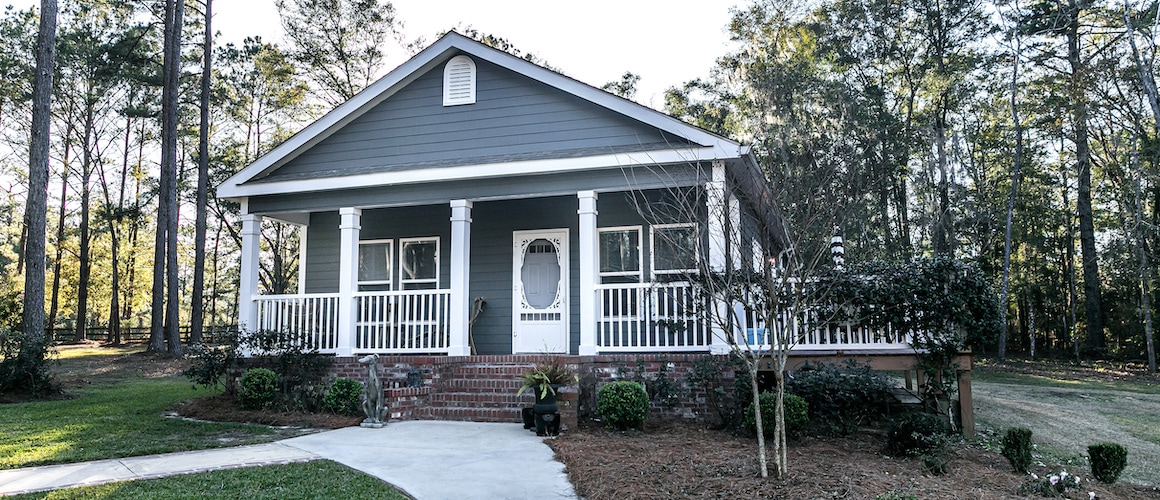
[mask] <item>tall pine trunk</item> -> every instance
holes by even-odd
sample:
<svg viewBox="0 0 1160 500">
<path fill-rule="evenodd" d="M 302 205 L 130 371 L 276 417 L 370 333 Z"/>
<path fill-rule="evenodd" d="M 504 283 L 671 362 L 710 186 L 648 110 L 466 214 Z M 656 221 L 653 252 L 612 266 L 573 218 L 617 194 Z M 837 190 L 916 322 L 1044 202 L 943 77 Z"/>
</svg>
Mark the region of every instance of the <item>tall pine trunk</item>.
<svg viewBox="0 0 1160 500">
<path fill-rule="evenodd" d="M 93 100 L 91 95 L 87 95 L 84 122 L 82 150 L 82 174 L 80 178 L 81 188 L 81 209 L 79 233 L 79 274 L 77 288 L 76 331 L 74 339 L 78 342 L 87 340 L 89 286 L 91 279 L 91 233 L 90 229 L 91 203 L 91 177 L 94 163 L 93 154 Z"/>
<path fill-rule="evenodd" d="M 212 14 L 212 0 L 205 0 L 205 30 L 203 52 L 203 72 L 201 80 L 198 177 L 197 189 L 195 235 L 195 258 L 192 297 L 191 302 L 191 319 L 190 344 L 199 344 L 203 343 L 204 309 L 204 285 L 206 252 L 207 206 L 209 151 L 210 84 L 212 64 L 212 46 L 213 38 L 211 26 Z"/>
<path fill-rule="evenodd" d="M 24 220 L 27 233 L 24 249 L 25 278 L 21 326 L 26 338 L 22 343 L 18 356 L 21 365 L 42 364 L 45 352 L 45 312 L 44 308 L 45 282 L 45 255 L 51 109 L 56 34 L 57 6 L 56 0 L 41 0 L 40 18 L 36 52 L 36 65 L 33 92 L 32 121 L 29 155 L 29 183 Z"/>
<path fill-rule="evenodd" d="M 1003 265 L 1000 308 L 1001 320 L 998 347 L 998 359 L 1005 362 L 1007 354 L 1008 326 L 1007 318 L 1008 308 L 1010 269 L 1010 259 L 1012 243 L 1013 212 L 1019 184 L 1023 145 L 1023 132 L 1018 105 L 1018 82 L 1021 59 L 1021 40 L 1017 25 L 1012 32 L 1014 40 L 1013 69 L 1010 85 L 1010 106 L 1015 138 L 1013 165 L 1011 176 L 1011 187 L 1006 210 Z M 1018 1 L 1015 8 L 1018 9 Z"/>
</svg>

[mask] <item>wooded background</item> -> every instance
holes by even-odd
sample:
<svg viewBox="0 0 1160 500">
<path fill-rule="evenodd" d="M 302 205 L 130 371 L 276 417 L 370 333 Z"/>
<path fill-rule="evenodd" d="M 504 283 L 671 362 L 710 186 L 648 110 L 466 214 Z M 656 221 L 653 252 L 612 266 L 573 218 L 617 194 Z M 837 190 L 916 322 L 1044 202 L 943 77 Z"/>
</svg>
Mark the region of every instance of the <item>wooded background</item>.
<svg viewBox="0 0 1160 500">
<path fill-rule="evenodd" d="M 845 234 L 847 262 L 902 261 L 925 255 L 950 256 L 980 266 L 1004 300 L 1007 330 L 991 348 L 1025 353 L 1143 359 L 1149 350 L 1160 219 L 1160 116 L 1153 67 L 1157 54 L 1158 2 L 1074 0 L 852 0 L 786 1 L 760 0 L 735 8 L 728 30 L 737 44 L 703 79 L 671 83 L 664 112 L 753 146 L 761 164 L 776 188 L 796 239 L 827 245 L 835 223 Z M 157 297 L 174 307 L 180 324 L 228 325 L 236 321 L 239 244 L 237 205 L 215 199 L 210 189 L 383 74 L 386 53 L 415 53 L 424 43 L 402 41 L 392 6 L 380 0 L 285 0 L 277 2 L 288 35 L 285 47 L 248 37 L 242 45 L 215 44 L 206 29 L 207 1 L 178 2 L 180 30 L 175 182 L 162 182 L 162 125 L 164 22 L 175 1 L 74 0 L 63 5 L 58 17 L 50 154 L 45 297 L 47 324 L 85 337 L 88 328 L 156 327 Z M 30 123 L 38 12 L 7 9 L 0 23 L 0 276 L 0 323 L 18 326 L 25 271 Z M 263 293 L 296 293 L 299 236 L 295 227 L 265 222 L 260 277 Z M 171 288 L 155 286 L 157 237 L 176 235 L 176 277 Z M 499 35 L 461 28 L 469 36 L 542 64 L 551 64 L 516 49 Z M 805 207 L 828 203 L 848 207 L 837 221 L 809 219 Z M 622 79 L 602 87 L 632 100 L 639 78 L 629 70 Z M 157 230 L 175 192 L 177 231 Z M 206 208 L 204 245 L 195 232 L 200 193 Z"/>
</svg>

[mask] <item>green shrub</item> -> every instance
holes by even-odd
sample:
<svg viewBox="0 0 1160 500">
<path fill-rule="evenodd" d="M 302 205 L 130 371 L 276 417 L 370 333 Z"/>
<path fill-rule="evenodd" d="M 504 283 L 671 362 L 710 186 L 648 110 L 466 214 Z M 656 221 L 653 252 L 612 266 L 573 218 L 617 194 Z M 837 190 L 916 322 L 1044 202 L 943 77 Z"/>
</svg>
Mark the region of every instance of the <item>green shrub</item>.
<svg viewBox="0 0 1160 500">
<path fill-rule="evenodd" d="M 260 409 L 273 402 L 279 393 L 278 376 L 274 371 L 263 368 L 254 368 L 246 371 L 242 377 L 240 400 L 242 407 L 248 409 Z"/>
<path fill-rule="evenodd" d="M 361 411 L 362 384 L 358 381 L 346 378 L 336 378 L 323 398 L 322 410 L 335 414 L 357 416 Z"/>
<path fill-rule="evenodd" d="M 1015 471 L 1026 474 L 1029 470 L 1031 464 L 1032 458 L 1031 452 L 1032 446 L 1031 438 L 1032 434 L 1032 430 L 1021 427 L 1015 427 L 1007 430 L 1002 440 L 1001 454 L 1008 459 Z"/>
<path fill-rule="evenodd" d="M 888 451 L 895 456 L 915 457 L 921 460 L 925 468 L 933 474 L 940 475 L 947 472 L 949 463 L 947 456 L 948 440 L 948 427 L 939 416 L 926 413 L 910 413 L 895 420 L 888 433 Z"/>
<path fill-rule="evenodd" d="M 601 417 L 609 428 L 621 430 L 632 428 L 639 428 L 647 417 L 649 410 L 649 397 L 643 386 L 636 382 L 624 381 L 607 383 L 598 390 L 598 401 L 597 410 Z"/>
<path fill-rule="evenodd" d="M 786 392 L 802 397 L 807 403 L 811 417 L 810 425 L 818 431 L 827 434 L 848 434 L 858 427 L 885 415 L 886 404 L 890 399 L 889 384 L 887 380 L 868 367 L 850 360 L 843 366 L 824 364 L 809 364 L 786 379 Z"/>
<path fill-rule="evenodd" d="M 52 351 L 47 341 L 35 341 L 23 333 L 0 326 L 0 393 L 10 392 L 26 394 L 35 397 L 42 397 L 59 392 L 59 387 L 53 379 L 50 367 Z"/>
<path fill-rule="evenodd" d="M 804 399 L 796 395 L 786 394 L 784 398 L 784 417 L 787 435 L 792 436 L 798 435 L 808 422 L 808 405 Z M 771 392 L 762 392 L 759 397 L 761 406 L 762 426 L 766 437 L 774 436 L 776 429 L 776 394 Z M 744 427 L 751 432 L 756 432 L 756 421 L 754 413 L 754 406 L 751 402 L 745 409 L 744 420 Z"/>
<path fill-rule="evenodd" d="M 196 344 L 189 347 L 187 351 L 187 357 L 190 361 L 190 365 L 181 374 L 186 377 L 196 386 L 200 386 L 213 389 L 217 389 L 232 368 L 236 366 L 238 359 L 237 350 L 232 348 L 228 344 L 224 346 L 210 346 L 202 344 Z M 224 383 L 229 393 L 233 393 L 235 388 L 232 383 Z"/>
<path fill-rule="evenodd" d="M 1127 451 L 1122 445 L 1111 442 L 1092 444 L 1088 449 L 1093 477 L 1105 483 L 1114 483 L 1127 465 Z"/>
<path fill-rule="evenodd" d="M 895 420 L 888 431 L 888 451 L 895 456 L 920 456 L 939 451 L 939 449 L 945 446 L 948 432 L 947 426 L 940 417 L 927 413 L 920 413 L 916 412 L 903 415 Z"/>
</svg>

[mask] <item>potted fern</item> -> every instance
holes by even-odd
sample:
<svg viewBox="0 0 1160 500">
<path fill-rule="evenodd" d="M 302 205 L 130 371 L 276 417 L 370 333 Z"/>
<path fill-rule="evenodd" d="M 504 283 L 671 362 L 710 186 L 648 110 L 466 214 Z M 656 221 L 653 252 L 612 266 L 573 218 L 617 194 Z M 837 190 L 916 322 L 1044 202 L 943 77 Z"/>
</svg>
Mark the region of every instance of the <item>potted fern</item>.
<svg viewBox="0 0 1160 500">
<path fill-rule="evenodd" d="M 536 364 L 533 368 L 523 375 L 523 384 L 517 393 L 518 396 L 530 390 L 535 397 L 535 404 L 531 409 L 531 416 L 526 409 L 524 415 L 525 427 L 530 428 L 533 424 L 538 435 L 553 434 L 558 433 L 559 426 L 558 415 L 557 392 L 561 387 L 578 381 L 578 377 L 564 364 L 556 357 Z M 554 428 L 555 432 L 550 432 L 548 428 Z M 533 418 L 529 423 L 529 416 Z"/>
</svg>

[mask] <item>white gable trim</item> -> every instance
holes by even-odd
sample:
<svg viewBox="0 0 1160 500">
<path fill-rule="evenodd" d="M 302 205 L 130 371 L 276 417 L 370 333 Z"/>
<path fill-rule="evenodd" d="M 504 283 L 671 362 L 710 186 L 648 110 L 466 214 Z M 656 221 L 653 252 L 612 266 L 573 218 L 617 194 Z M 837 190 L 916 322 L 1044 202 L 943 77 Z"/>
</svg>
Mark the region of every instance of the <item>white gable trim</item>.
<svg viewBox="0 0 1160 500">
<path fill-rule="evenodd" d="M 454 32 L 450 32 L 367 88 L 306 127 L 274 149 L 225 181 L 218 189 L 219 197 L 241 196 L 235 188 L 280 166 L 324 139 L 395 93 L 420 76 L 456 55 L 462 53 L 513 71 L 697 144 L 722 151 L 737 152 L 740 144 L 683 122 L 658 111 L 614 95 L 506 53 L 486 46 Z M 342 177 L 345 187 L 352 187 L 350 181 L 363 176 Z M 269 183 L 273 186 L 283 183 Z"/>
<path fill-rule="evenodd" d="M 649 151 L 562 159 L 538 160 L 423 169 L 311 179 L 293 180 L 242 185 L 237 185 L 228 181 L 219 187 L 218 196 L 222 198 L 241 198 L 251 196 L 326 191 L 364 187 L 411 184 L 435 181 L 450 181 L 512 176 L 557 173 L 571 171 L 644 166 L 654 166 L 662 170 L 666 164 L 689 163 L 738 158 L 737 153 L 730 154 L 711 148 Z"/>
</svg>

